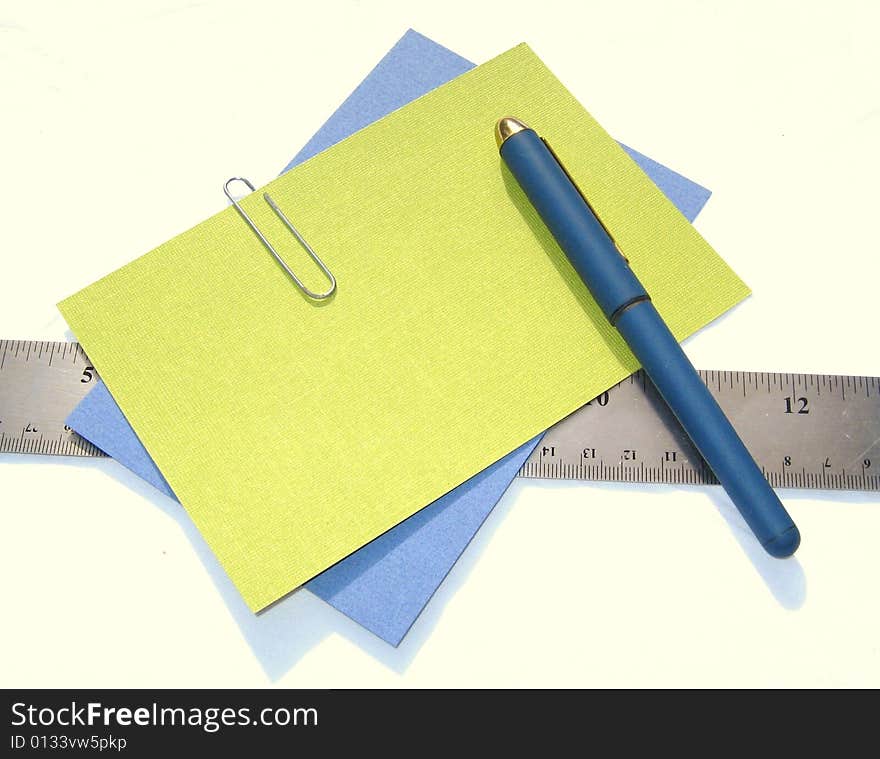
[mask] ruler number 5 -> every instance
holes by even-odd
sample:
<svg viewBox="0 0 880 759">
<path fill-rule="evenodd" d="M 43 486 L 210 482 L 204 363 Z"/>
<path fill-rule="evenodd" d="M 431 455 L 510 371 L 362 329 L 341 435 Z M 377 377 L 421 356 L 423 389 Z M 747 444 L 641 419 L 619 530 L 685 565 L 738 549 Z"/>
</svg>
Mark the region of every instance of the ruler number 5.
<svg viewBox="0 0 880 759">
<path fill-rule="evenodd" d="M 809 414 L 810 412 L 808 406 L 808 399 L 802 396 L 794 399 L 790 396 L 784 398 L 786 408 L 785 413 L 790 414 L 794 413 L 801 414 Z M 793 402 L 799 404 L 799 408 L 793 409 Z"/>
<path fill-rule="evenodd" d="M 84 369 L 80 381 L 82 383 L 89 383 L 93 378 L 94 367 L 88 364 Z"/>
</svg>

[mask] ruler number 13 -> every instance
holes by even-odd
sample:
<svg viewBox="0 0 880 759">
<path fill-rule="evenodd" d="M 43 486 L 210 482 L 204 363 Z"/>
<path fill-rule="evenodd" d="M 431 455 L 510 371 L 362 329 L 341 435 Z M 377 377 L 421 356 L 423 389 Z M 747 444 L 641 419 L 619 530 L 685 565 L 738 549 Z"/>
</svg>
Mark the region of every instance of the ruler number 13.
<svg viewBox="0 0 880 759">
<path fill-rule="evenodd" d="M 785 398 L 785 413 L 790 414 L 794 413 L 799 414 L 809 414 L 808 399 L 802 396 L 795 398 L 789 396 Z"/>
</svg>

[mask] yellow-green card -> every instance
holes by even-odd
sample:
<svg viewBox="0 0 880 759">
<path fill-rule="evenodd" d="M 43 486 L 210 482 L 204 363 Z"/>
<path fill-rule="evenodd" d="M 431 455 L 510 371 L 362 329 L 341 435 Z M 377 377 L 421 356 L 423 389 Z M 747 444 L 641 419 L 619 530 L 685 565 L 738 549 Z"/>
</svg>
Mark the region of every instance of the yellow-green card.
<svg viewBox="0 0 880 759">
<path fill-rule="evenodd" d="M 62 302 L 59 307 L 142 441 L 252 609 L 261 609 L 438 498 L 632 372 L 638 365 L 605 319 L 501 163 L 493 136 L 493 125 L 502 115 L 517 114 L 548 139 L 613 234 L 678 338 L 686 337 L 749 294 L 744 284 L 528 48 L 521 45 L 406 106 L 270 183 L 266 189 L 336 275 L 339 291 L 320 305 L 304 297 L 232 207 L 228 208 Z M 242 204 L 312 289 L 324 289 L 324 279 L 256 192 Z"/>
</svg>

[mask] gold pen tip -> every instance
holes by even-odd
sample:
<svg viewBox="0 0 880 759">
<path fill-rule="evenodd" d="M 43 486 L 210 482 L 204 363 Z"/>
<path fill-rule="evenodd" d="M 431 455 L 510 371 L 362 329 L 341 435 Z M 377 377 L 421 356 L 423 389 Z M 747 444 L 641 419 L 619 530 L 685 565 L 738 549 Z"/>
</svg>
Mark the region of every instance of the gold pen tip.
<svg viewBox="0 0 880 759">
<path fill-rule="evenodd" d="M 518 119 L 509 116 L 499 119 L 495 126 L 495 135 L 496 143 L 499 149 L 508 138 L 519 132 L 529 129 L 528 126 Z"/>
</svg>

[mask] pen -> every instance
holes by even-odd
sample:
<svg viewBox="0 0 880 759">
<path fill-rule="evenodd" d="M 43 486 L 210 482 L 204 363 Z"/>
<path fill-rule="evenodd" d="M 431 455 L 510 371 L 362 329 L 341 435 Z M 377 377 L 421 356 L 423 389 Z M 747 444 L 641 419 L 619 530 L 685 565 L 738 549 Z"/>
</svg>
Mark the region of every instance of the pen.
<svg viewBox="0 0 880 759">
<path fill-rule="evenodd" d="M 609 233 L 546 142 L 517 118 L 505 117 L 496 123 L 495 136 L 501 157 L 611 324 L 618 330 L 637 359 L 767 553 L 779 559 L 792 555 L 800 543 L 800 533 L 733 427 L 687 357 Z"/>
</svg>

